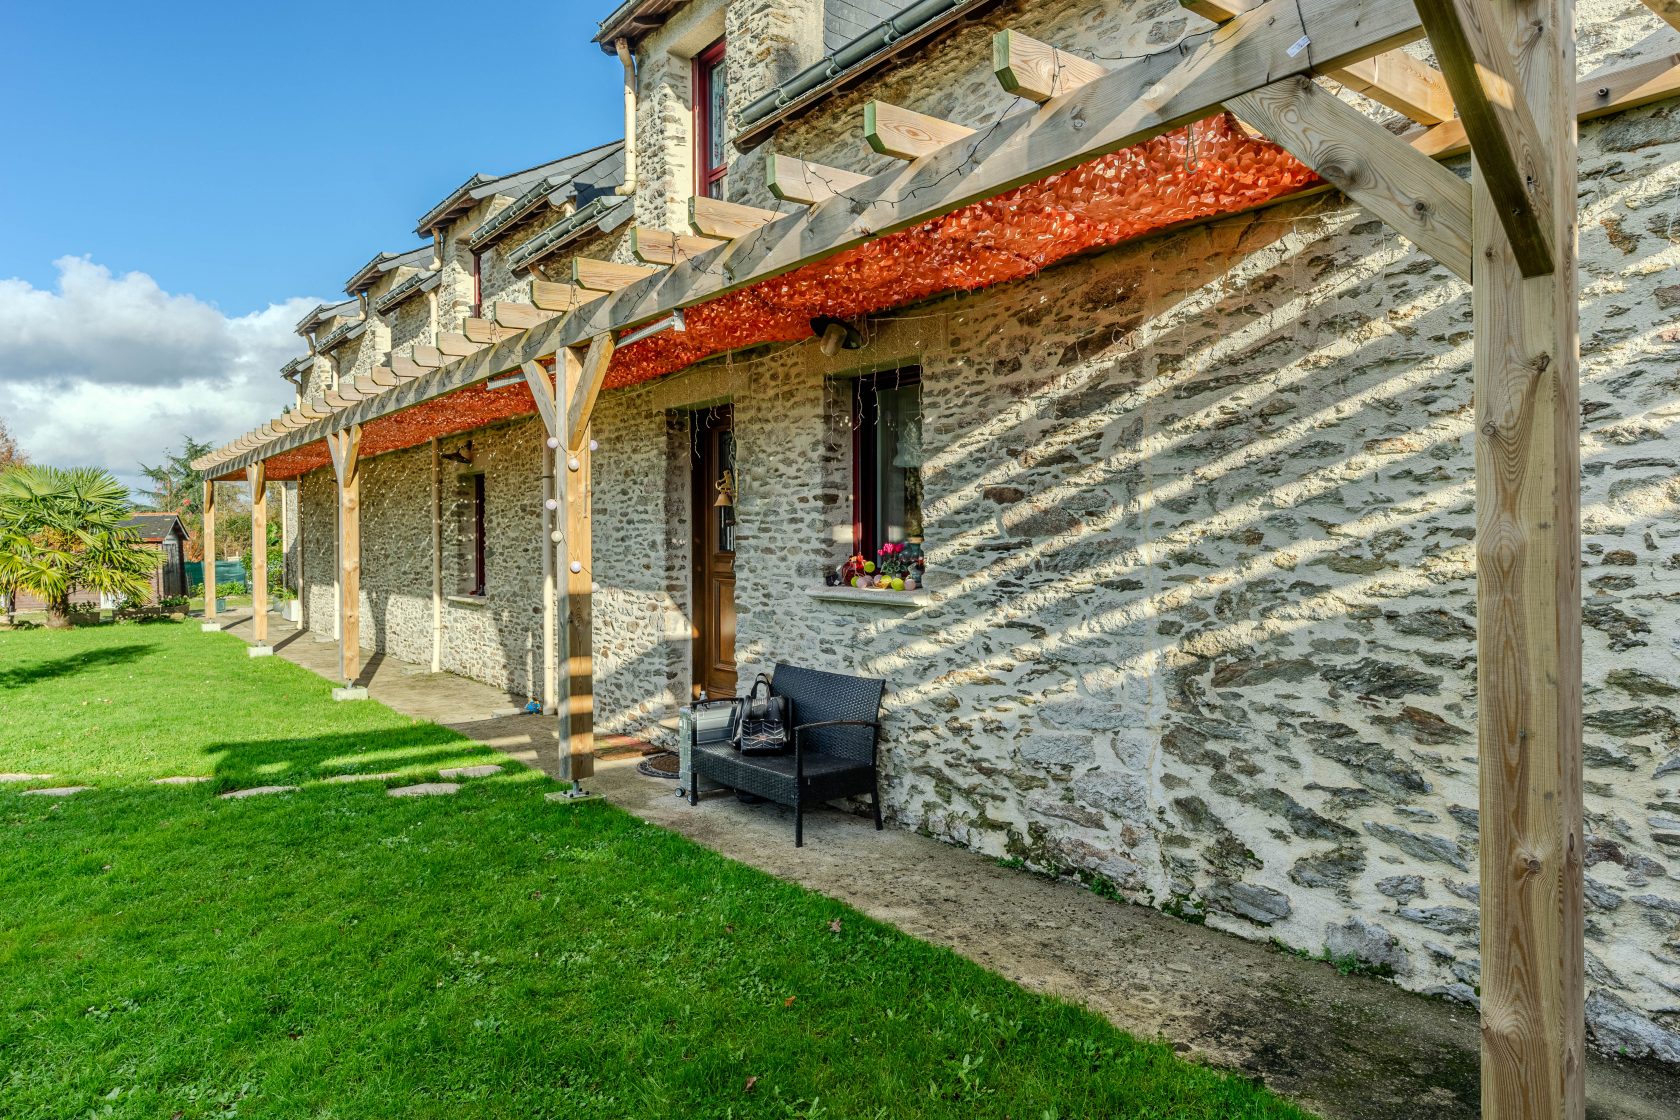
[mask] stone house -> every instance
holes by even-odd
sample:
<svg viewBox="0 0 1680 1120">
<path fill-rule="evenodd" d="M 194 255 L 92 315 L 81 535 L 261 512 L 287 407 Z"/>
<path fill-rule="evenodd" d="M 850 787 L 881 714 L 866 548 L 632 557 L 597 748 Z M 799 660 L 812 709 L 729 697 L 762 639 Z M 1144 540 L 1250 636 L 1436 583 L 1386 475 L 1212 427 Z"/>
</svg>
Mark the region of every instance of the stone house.
<svg viewBox="0 0 1680 1120">
<path fill-rule="evenodd" d="M 891 822 L 1236 933 L 1366 962 L 1409 988 L 1474 1003 L 1480 993 L 1471 313 L 1467 284 L 1339 193 L 1326 191 L 1169 226 L 1019 276 L 848 318 L 829 339 L 754 341 L 601 394 L 592 417 L 594 697 L 600 727 L 669 744 L 678 706 L 787 660 L 889 680 L 883 799 Z M 847 172 L 844 184 L 903 165 L 860 138 L 869 104 L 904 105 L 984 134 L 1022 106 L 993 76 L 993 36 L 1008 28 L 1106 65 L 1205 40 L 1204 5 L 1166 1 L 627 0 L 605 18 L 597 42 L 634 60 L 632 139 L 508 176 L 471 178 L 419 222 L 430 247 L 376 258 L 346 286 L 350 298 L 304 320 L 311 357 L 288 369 L 303 405 L 386 363 L 428 362 L 446 332 L 490 341 L 548 314 L 533 283 L 575 283 L 582 260 L 632 267 L 691 252 L 697 197 L 783 214 L 805 210 L 773 189 L 787 156 Z M 1588 1019 L 1599 1045 L 1680 1062 L 1680 643 L 1680 448 L 1680 103 L 1667 91 L 1582 121 L 1579 165 Z M 506 407 L 473 399 L 440 435 L 368 456 L 362 470 L 362 644 L 543 698 L 545 429 L 528 399 Z M 293 443 L 276 457 L 297 479 L 305 624 L 323 634 L 334 627 L 334 477 L 324 453 Z M 1636 0 L 1583 0 L 1576 46 L 1583 75 L 1672 68 L 1680 39 Z M 833 586 L 848 558 L 899 544 L 925 557 L 925 585 L 901 590 Z M 1408 138 L 1420 127 L 1350 78 L 1337 92 Z M 434 520 L 444 605 L 431 594 Z"/>
</svg>

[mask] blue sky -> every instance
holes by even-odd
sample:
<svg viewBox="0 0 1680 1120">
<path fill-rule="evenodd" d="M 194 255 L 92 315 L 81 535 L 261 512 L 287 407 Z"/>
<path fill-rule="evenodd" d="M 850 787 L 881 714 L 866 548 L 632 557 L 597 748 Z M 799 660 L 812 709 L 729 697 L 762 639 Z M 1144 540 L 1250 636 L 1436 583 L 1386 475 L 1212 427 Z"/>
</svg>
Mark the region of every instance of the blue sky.
<svg viewBox="0 0 1680 1120">
<path fill-rule="evenodd" d="M 589 39 L 613 2 L 506 4 L 309 2 L 283 3 L 7 4 L 0 15 L 0 105 L 0 418 L 38 462 L 94 462 L 131 479 L 136 459 L 154 460 L 184 432 L 216 440 L 231 438 L 269 416 L 289 399 L 276 369 L 303 346 L 290 330 L 309 300 L 338 298 L 344 281 L 376 251 L 413 247 L 415 219 L 470 174 L 518 169 L 617 137 L 622 131 L 621 69 Z"/>
<path fill-rule="evenodd" d="M 513 170 L 615 138 L 623 131 L 620 65 L 589 41 L 612 0 L 502 5 L 420 2 L 14 4 L 3 18 L 8 46 L 0 77 L 4 162 L 0 164 L 0 275 L 52 284 L 55 258 L 86 255 L 117 272 L 145 271 L 167 291 L 192 293 L 237 316 L 299 294 L 330 295 L 376 250 L 410 247 L 415 219 L 472 172 Z"/>
</svg>

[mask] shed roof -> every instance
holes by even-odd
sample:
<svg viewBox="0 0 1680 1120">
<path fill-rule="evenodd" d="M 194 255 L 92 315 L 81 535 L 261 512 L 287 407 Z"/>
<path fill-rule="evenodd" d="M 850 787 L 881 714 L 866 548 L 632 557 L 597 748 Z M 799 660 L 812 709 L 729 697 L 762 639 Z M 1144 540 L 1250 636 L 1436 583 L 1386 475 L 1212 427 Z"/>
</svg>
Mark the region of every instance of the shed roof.
<svg viewBox="0 0 1680 1120">
<path fill-rule="evenodd" d="M 149 543 L 162 541 L 165 537 L 174 534 L 184 539 L 187 535 L 178 516 L 172 513 L 139 513 L 120 521 L 119 528 L 134 528 L 142 540 Z"/>
</svg>

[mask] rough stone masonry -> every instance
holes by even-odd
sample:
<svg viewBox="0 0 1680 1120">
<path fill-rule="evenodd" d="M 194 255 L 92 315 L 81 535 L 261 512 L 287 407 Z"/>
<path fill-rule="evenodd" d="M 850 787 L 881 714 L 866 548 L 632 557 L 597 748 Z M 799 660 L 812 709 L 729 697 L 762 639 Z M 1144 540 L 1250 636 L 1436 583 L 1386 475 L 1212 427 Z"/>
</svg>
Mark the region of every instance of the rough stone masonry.
<svg viewBox="0 0 1680 1120">
<path fill-rule="evenodd" d="M 738 448 L 737 650 L 744 678 L 783 659 L 889 679 L 884 798 L 893 822 L 1239 934 L 1364 962 L 1409 988 L 1474 1003 L 1479 985 L 1470 305 L 1464 285 L 1358 209 L 1329 198 L 1272 208 L 1133 244 L 1001 288 L 906 309 L 866 324 L 866 347 L 826 360 L 810 345 L 743 353 L 602 398 L 595 419 L 596 716 L 602 729 L 664 739 L 671 711 L 689 695 L 689 433 L 711 404 L 732 404 Z M 1680 292 L 1680 103 L 1669 102 L 1583 126 L 1580 169 L 1589 1019 L 1598 1046 L 1680 1062 Z M 999 6 L 891 71 L 783 128 L 773 150 L 866 170 L 858 106 L 871 95 L 980 124 L 1011 106 L 990 75 L 989 35 L 1000 25 L 1102 55 L 1157 49 L 1194 29 L 1176 3 L 1055 3 Z M 902 365 L 920 368 L 931 605 L 845 604 L 811 594 L 849 549 L 851 437 L 845 378 Z M 445 667 L 526 693 L 539 673 L 540 430 L 534 419 L 473 433 L 488 492 L 489 585 L 484 600 L 449 604 Z M 363 482 L 365 639 L 406 659 L 430 658 L 429 454 L 422 448 L 371 460 Z M 314 626 L 331 615 L 331 472 L 316 472 L 302 483 L 305 595 Z M 1616 61 L 1655 26 L 1632 0 L 1582 4 L 1582 69 Z M 730 197 L 762 206 L 762 150 L 736 157 Z M 668 66 L 643 120 L 657 130 L 681 95 Z M 736 0 L 728 26 L 751 30 L 769 0 Z M 669 209 L 664 180 L 637 203 L 644 222 Z"/>
</svg>

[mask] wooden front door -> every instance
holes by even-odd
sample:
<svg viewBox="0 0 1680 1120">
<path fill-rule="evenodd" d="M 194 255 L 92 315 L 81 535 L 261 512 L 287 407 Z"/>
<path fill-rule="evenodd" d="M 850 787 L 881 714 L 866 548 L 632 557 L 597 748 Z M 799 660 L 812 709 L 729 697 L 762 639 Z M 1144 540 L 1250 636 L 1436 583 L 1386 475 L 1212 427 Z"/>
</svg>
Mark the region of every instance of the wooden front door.
<svg viewBox="0 0 1680 1120">
<path fill-rule="evenodd" d="M 696 697 L 703 690 L 712 698 L 736 694 L 734 569 L 736 528 L 734 501 L 735 454 L 731 407 L 722 406 L 694 413 L 693 422 L 693 613 L 693 692 Z"/>
</svg>

